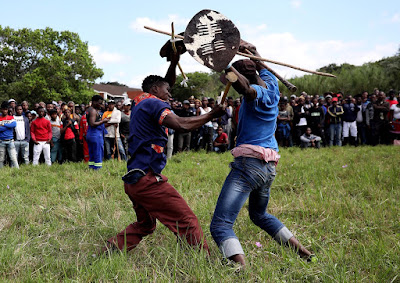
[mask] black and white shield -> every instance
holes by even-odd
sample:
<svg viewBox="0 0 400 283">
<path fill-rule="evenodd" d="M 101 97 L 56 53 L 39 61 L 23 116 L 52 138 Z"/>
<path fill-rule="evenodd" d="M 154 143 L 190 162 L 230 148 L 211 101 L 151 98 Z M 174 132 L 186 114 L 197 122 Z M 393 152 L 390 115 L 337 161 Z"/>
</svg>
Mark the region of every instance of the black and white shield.
<svg viewBox="0 0 400 283">
<path fill-rule="evenodd" d="M 238 50 L 240 42 L 240 33 L 235 24 L 223 15 L 213 10 L 202 10 L 191 19 L 185 31 L 184 38 L 184 42 L 187 50 L 193 58 L 202 64 L 218 72 L 223 71 L 236 54 Z"/>
</svg>

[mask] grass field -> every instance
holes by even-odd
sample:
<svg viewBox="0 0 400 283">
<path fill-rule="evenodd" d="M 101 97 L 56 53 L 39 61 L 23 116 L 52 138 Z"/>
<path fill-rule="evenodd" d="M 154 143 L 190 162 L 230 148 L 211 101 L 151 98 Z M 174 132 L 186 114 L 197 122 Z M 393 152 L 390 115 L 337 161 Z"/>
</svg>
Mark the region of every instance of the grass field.
<svg viewBox="0 0 400 283">
<path fill-rule="evenodd" d="M 174 235 L 159 223 L 155 232 L 144 239 L 138 247 L 129 253 L 117 253 L 110 256 L 93 257 L 104 240 L 118 232 L 136 219 L 130 201 L 124 193 L 121 178 L 126 171 L 125 163 L 107 161 L 100 172 L 89 171 L 85 164 L 68 164 L 50 166 L 21 166 L 20 171 L 4 167 L 0 172 L 0 281 L 16 282 L 63 281 L 103 281 L 214 282 L 314 281 L 335 282 L 400 282 L 400 147 L 382 147 L 359 147 L 325 148 L 318 150 L 283 149 L 277 171 L 277 177 L 272 188 L 269 212 L 277 216 L 298 238 L 303 244 L 318 256 L 320 262 L 310 264 L 303 261 L 293 252 L 276 244 L 267 234 L 251 223 L 245 206 L 241 211 L 234 228 L 246 253 L 249 268 L 236 274 L 233 267 L 222 263 L 220 254 L 209 232 L 209 225 L 218 195 L 223 182 L 229 171 L 230 154 L 185 153 L 174 156 L 169 162 L 163 173 L 168 176 L 170 182 L 185 198 L 198 217 L 211 249 L 211 256 L 208 260 L 204 255 L 178 243 Z M 259 241 L 263 247 L 255 246 Z"/>
</svg>

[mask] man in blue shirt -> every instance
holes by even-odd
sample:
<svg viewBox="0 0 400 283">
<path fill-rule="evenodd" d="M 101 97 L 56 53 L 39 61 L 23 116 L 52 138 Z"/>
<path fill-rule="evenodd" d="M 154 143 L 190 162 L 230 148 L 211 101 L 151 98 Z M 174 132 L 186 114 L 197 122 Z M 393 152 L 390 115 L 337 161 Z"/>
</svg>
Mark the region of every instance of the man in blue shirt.
<svg viewBox="0 0 400 283">
<path fill-rule="evenodd" d="M 245 202 L 249 197 L 249 216 L 254 223 L 265 231 L 279 243 L 291 246 L 304 258 L 310 258 L 311 253 L 303 247 L 288 229 L 274 216 L 266 212 L 270 193 L 270 188 L 277 172 L 275 167 L 279 159 L 277 142 L 274 136 L 278 112 L 278 105 L 280 98 L 278 83 L 274 75 L 267 70 L 260 62 L 249 60 L 239 60 L 226 70 L 232 71 L 238 76 L 238 80 L 233 84 L 234 89 L 244 96 L 243 102 L 240 109 L 237 137 L 237 146 L 231 151 L 235 158 L 231 165 L 231 170 L 221 190 L 210 227 L 211 234 L 219 247 L 224 257 L 239 263 L 244 267 L 245 263 L 244 252 L 239 241 L 232 228 L 237 216 Z M 254 46 L 242 40 L 240 50 L 246 49 L 251 51 L 254 55 L 260 56 Z"/>
<path fill-rule="evenodd" d="M 0 168 L 4 167 L 5 153 L 7 149 L 9 155 L 12 167 L 19 168 L 15 146 L 14 141 L 14 129 L 17 125 L 15 120 L 13 116 L 8 115 L 8 101 L 3 101 L 1 105 L 0 129 Z"/>
<path fill-rule="evenodd" d="M 168 139 L 167 128 L 183 131 L 188 131 L 198 128 L 211 119 L 223 115 L 224 111 L 221 107 L 217 107 L 212 111 L 204 115 L 191 117 L 180 117 L 171 112 L 171 108 L 167 101 L 171 96 L 170 89 L 174 84 L 176 79 L 175 70 L 178 62 L 180 52 L 172 56 L 171 63 L 165 78 L 158 76 L 152 75 L 145 78 L 142 85 L 143 93 L 134 99 L 131 112 L 130 135 L 128 140 L 130 158 L 127 164 L 128 173 L 123 176 L 125 191 L 132 202 L 137 216 L 137 221 L 127 226 L 122 232 L 108 240 L 106 247 L 108 249 L 130 250 L 137 246 L 144 236 L 152 233 L 156 229 L 156 218 L 179 237 L 186 240 L 192 247 L 203 248 L 208 252 L 208 247 L 197 218 L 180 194 L 168 183 L 168 178 L 161 173 L 166 164 L 166 156 L 164 152 Z"/>
</svg>

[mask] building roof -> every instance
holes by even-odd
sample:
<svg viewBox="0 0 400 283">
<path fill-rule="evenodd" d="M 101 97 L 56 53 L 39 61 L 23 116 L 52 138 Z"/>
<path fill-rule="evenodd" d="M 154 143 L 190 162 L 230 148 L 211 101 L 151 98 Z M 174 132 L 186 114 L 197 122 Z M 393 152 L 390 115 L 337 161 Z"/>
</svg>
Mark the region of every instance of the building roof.
<svg viewBox="0 0 400 283">
<path fill-rule="evenodd" d="M 98 92 L 105 92 L 110 94 L 111 95 L 116 95 L 120 96 L 129 91 L 130 92 L 135 91 L 141 91 L 141 89 L 127 87 L 125 86 L 120 86 L 105 84 L 94 84 L 93 87 L 94 90 Z"/>
</svg>

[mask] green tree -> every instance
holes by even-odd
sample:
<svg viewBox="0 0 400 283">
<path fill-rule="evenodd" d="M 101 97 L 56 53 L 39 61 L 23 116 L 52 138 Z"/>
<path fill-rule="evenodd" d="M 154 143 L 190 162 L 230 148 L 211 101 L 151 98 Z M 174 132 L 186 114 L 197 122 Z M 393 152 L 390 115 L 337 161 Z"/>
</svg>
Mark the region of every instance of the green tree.
<svg viewBox="0 0 400 283">
<path fill-rule="evenodd" d="M 58 32 L 50 28 L 33 30 L 27 28 L 15 30 L 8 27 L 2 28 L 0 25 L 0 97 L 11 97 L 19 101 L 26 100 L 30 101 L 67 100 L 72 100 L 79 103 L 87 101 L 94 93 L 91 87 L 95 80 L 103 76 L 103 71 L 96 66 L 88 50 L 88 44 L 80 39 L 77 33 L 66 31 Z"/>
</svg>

